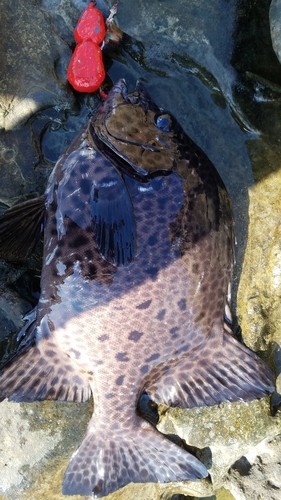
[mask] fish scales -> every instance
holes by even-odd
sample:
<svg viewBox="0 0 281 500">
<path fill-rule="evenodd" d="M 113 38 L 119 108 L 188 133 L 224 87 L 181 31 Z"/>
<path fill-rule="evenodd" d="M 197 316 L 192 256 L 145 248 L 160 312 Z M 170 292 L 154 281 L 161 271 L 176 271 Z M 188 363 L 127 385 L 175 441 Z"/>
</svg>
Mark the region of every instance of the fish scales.
<svg viewBox="0 0 281 500">
<path fill-rule="evenodd" d="M 71 460 L 64 478 L 63 489 L 64 494 L 105 496 L 130 482 L 163 482 L 199 479 L 208 475 L 208 471 L 199 460 L 167 439 L 136 412 L 140 395 L 146 394 L 155 402 L 185 408 L 259 398 L 273 391 L 273 375 L 265 363 L 230 334 L 224 318 L 229 298 L 227 294 L 232 277 L 233 257 L 233 222 L 230 201 L 222 181 L 208 158 L 184 133 L 173 117 L 153 104 L 140 83 L 130 95 L 122 79 L 113 88 L 106 100 L 58 162 L 50 178 L 45 196 L 44 262 L 42 271 L 40 300 L 19 350 L 0 373 L 0 397 L 16 401 L 50 400 L 85 401 L 94 393 L 94 412 L 83 441 Z M 14 213 L 12 208 L 0 221 L 0 235 L 2 239 Z M 10 252 L 19 257 L 20 248 L 12 246 Z M 5 246 L 4 257 L 9 257 Z"/>
</svg>

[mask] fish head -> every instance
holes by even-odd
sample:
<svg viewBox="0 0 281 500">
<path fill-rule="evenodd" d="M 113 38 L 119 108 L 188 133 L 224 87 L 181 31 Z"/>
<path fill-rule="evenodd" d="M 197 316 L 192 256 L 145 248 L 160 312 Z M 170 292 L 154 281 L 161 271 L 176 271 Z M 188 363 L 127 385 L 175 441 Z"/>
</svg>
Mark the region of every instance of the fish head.
<svg viewBox="0 0 281 500">
<path fill-rule="evenodd" d="M 144 182 L 158 175 L 167 175 L 175 169 L 180 154 L 179 149 L 179 138 L 181 134 L 181 128 L 171 114 L 154 104 L 150 98 L 142 83 L 138 81 L 134 91 L 129 93 L 124 79 L 120 79 L 113 87 L 109 93 L 107 98 L 90 122 L 89 133 L 99 149 L 112 160 L 117 159 L 117 165 L 123 172 Z"/>
</svg>

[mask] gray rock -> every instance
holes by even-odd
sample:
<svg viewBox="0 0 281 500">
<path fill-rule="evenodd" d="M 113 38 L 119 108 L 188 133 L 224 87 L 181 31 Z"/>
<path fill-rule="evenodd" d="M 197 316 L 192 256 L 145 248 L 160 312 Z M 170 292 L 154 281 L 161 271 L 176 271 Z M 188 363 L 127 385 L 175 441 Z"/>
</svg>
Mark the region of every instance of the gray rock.
<svg viewBox="0 0 281 500">
<path fill-rule="evenodd" d="M 164 409 L 158 428 L 161 432 L 179 436 L 190 445 L 201 449 L 199 456 L 207 466 L 211 477 L 214 492 L 223 486 L 228 487 L 227 473 L 232 464 L 243 455 L 256 457 L 253 450 L 266 440 L 271 440 L 281 432 L 281 415 L 274 419 L 268 414 L 269 402 L 267 397 L 261 401 L 230 403 L 221 404 L 214 407 L 196 408 L 189 410 Z M 202 486 L 202 493 L 207 496 L 208 491 Z"/>
<path fill-rule="evenodd" d="M 262 442 L 234 464 L 229 473 L 226 483 L 226 485 L 232 493 L 236 500 L 246 500 L 250 499 L 257 500 L 261 498 L 264 500 L 279 500 L 281 487 L 281 467 L 280 452 L 281 438 L 280 435 L 271 441 L 266 440 Z"/>
<path fill-rule="evenodd" d="M 281 62 L 281 4 L 280 0 L 272 0 L 270 6 L 269 14 L 270 26 L 271 35 L 273 48 L 280 62 Z"/>
<path fill-rule="evenodd" d="M 17 0 L 12 3 L 7 0 L 3 0 L 1 4 L 1 36 L 0 59 L 1 71 L 0 126 L 8 130 L 18 126 L 39 110 L 53 106 L 70 107 L 73 100 L 72 95 L 66 87 L 66 82 L 60 80 L 60 76 L 56 74 L 56 68 L 62 65 L 66 68 L 71 56 L 71 51 L 65 42 L 52 30 L 49 20 L 35 3 L 29 0 L 23 3 Z"/>
<path fill-rule="evenodd" d="M 73 451 L 73 442 L 81 440 L 92 409 L 90 404 L 78 404 L 56 403 L 47 401 L 42 403 L 20 404 L 5 401 L 0 404 L 1 425 L 0 430 L 0 465 L 1 469 L 0 492 L 1 500 L 11 499 L 16 500 L 20 499 L 37 500 L 51 498 L 62 499 L 66 498 L 60 493 L 63 472 Z M 83 497 L 71 497 L 75 500 Z"/>
</svg>

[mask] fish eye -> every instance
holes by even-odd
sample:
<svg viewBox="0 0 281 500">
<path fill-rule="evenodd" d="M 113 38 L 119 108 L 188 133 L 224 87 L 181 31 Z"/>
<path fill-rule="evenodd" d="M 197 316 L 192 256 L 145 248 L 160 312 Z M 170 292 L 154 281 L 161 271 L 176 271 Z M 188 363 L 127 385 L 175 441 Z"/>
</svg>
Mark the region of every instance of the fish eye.
<svg viewBox="0 0 281 500">
<path fill-rule="evenodd" d="M 170 131 L 171 127 L 171 118 L 169 114 L 165 113 L 165 114 L 156 115 L 155 118 L 155 124 L 157 127 L 158 128 L 165 133 L 167 133 Z"/>
</svg>

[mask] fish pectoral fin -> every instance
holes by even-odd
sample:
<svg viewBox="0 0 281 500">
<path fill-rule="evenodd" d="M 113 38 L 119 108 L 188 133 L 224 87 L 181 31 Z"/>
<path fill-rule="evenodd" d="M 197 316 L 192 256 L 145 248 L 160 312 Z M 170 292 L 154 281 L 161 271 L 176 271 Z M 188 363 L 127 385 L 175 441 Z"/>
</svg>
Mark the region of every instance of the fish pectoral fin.
<svg viewBox="0 0 281 500">
<path fill-rule="evenodd" d="M 73 456 L 65 473 L 62 490 L 64 495 L 72 495 L 93 496 L 99 498 L 108 495 L 129 483 L 160 482 L 159 483 L 187 480 L 194 480 L 208 476 L 208 472 L 205 466 L 195 457 L 169 440 L 149 424 L 143 421 L 140 417 L 134 418 L 124 424 L 124 428 L 117 422 L 110 428 L 108 422 L 96 420 L 94 415 L 80 446 Z M 119 430 L 115 431 L 119 424 Z"/>
<path fill-rule="evenodd" d="M 29 200 L 23 203 L 14 206 L 6 211 L 0 218 L 0 257 L 10 261 L 16 261 L 23 260 L 30 256 L 37 244 L 41 233 L 43 231 L 43 227 L 45 212 L 45 197 L 42 196 L 35 199 Z"/>
<path fill-rule="evenodd" d="M 176 365 L 174 359 L 169 369 L 169 362 L 163 368 L 164 375 L 160 378 L 146 387 L 144 392 L 155 402 L 183 408 L 188 408 L 204 406 L 211 406 L 223 402 L 248 401 L 266 396 L 274 391 L 274 375 L 265 362 L 249 349 L 223 330 L 223 325 L 216 324 L 207 341 L 191 353 L 183 356 Z"/>
<path fill-rule="evenodd" d="M 29 402 L 47 400 L 58 400 L 76 402 L 83 402 L 88 400 L 91 396 L 91 392 L 89 384 L 85 374 L 79 372 L 66 354 L 60 350 L 53 338 L 49 335 L 46 336 L 43 332 L 48 330 L 47 319 L 43 318 L 40 326 L 35 329 L 28 342 L 24 342 L 23 345 L 8 363 L 4 366 L 0 372 L 0 400 L 7 398 L 11 401 L 22 402 Z M 38 342 L 38 335 L 40 339 Z"/>
<path fill-rule="evenodd" d="M 127 265 L 134 260 L 136 249 L 136 229 L 133 206 L 131 200 L 126 184 L 121 176 L 113 166 L 108 174 L 106 170 L 104 174 L 94 181 L 91 193 L 91 213 L 94 230 L 95 240 L 103 257 L 109 262 L 117 266 L 123 265 Z"/>
</svg>

